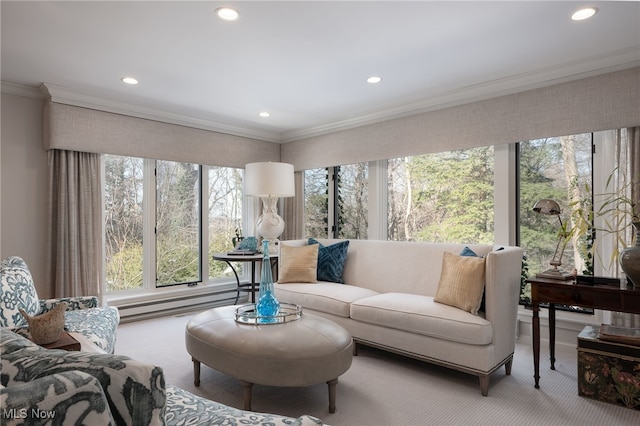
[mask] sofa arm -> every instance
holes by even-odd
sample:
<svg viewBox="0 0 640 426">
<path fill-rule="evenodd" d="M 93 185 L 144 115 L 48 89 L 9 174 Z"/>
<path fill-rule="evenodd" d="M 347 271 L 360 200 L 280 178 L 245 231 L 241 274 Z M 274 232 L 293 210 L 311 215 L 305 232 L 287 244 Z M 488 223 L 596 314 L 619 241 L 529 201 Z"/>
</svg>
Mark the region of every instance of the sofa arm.
<svg viewBox="0 0 640 426">
<path fill-rule="evenodd" d="M 45 313 L 51 310 L 58 304 L 62 302 L 67 302 L 68 306 L 67 310 L 73 310 L 94 308 L 98 306 L 98 298 L 94 296 L 82 296 L 78 297 L 70 297 L 50 299 L 39 299 L 40 309 L 40 313 Z"/>
<path fill-rule="evenodd" d="M 0 389 L 0 398 L 2 409 L 0 413 L 0 421 L 3 425 L 44 424 L 43 418 L 50 419 L 52 424 L 76 424 L 115 425 L 107 400 L 99 381 L 92 375 L 78 371 L 68 371 L 57 374 L 53 374 L 40 378 L 28 383 L 23 383 Z"/>
<path fill-rule="evenodd" d="M 486 257 L 485 296 L 485 309 L 486 319 L 492 323 L 493 331 L 493 341 L 495 345 L 497 357 L 505 357 L 513 353 L 515 348 L 518 302 L 520 291 L 520 283 L 522 267 L 523 251 L 520 247 L 507 247 L 503 250 L 490 252 Z"/>
</svg>

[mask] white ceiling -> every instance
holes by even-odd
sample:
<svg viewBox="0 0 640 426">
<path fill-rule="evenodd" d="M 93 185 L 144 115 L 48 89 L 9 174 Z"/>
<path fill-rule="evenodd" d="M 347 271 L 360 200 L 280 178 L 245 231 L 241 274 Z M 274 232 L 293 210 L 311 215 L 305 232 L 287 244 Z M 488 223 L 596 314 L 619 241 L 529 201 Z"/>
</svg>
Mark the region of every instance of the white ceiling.
<svg viewBox="0 0 640 426">
<path fill-rule="evenodd" d="M 486 98 L 640 65 L 640 2 L 525 1 L 475 2 L 395 1 L 234 1 L 24 2 L 1 1 L 1 76 L 3 88 L 46 85 L 55 100 L 151 117 L 163 117 L 170 122 L 191 122 L 198 126 L 282 142 L 329 131 Z M 588 21 L 572 22 L 569 15 L 583 5 L 598 6 L 599 13 Z M 213 13 L 221 5 L 236 7 L 241 17 L 235 22 L 221 21 Z M 126 86 L 119 79 L 131 75 L 141 82 L 136 86 Z M 371 86 L 364 81 L 369 75 L 381 75 L 383 82 Z M 260 110 L 272 113 L 268 119 L 257 116 Z"/>
</svg>

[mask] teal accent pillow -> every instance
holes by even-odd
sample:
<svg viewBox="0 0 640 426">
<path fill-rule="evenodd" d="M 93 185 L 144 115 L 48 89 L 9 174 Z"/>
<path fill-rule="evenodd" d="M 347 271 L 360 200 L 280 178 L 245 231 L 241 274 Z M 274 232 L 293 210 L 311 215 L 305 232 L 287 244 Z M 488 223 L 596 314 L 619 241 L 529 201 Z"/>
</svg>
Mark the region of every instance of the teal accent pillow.
<svg viewBox="0 0 640 426">
<path fill-rule="evenodd" d="M 337 243 L 327 246 L 325 246 L 313 238 L 308 238 L 308 244 L 319 244 L 317 274 L 317 280 L 339 283 L 344 283 L 342 276 L 344 271 L 344 267 L 347 257 L 347 253 L 349 242 L 348 240 Z"/>
<path fill-rule="evenodd" d="M 466 245 L 460 254 L 461 256 L 478 257 L 479 257 L 474 251 L 467 246 Z"/>
</svg>

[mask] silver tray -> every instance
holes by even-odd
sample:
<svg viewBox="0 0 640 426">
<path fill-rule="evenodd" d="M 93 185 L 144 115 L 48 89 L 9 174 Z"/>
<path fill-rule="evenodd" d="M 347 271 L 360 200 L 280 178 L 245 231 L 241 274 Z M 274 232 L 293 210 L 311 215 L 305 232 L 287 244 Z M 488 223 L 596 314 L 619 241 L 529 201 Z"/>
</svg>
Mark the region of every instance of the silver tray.
<svg viewBox="0 0 640 426">
<path fill-rule="evenodd" d="M 235 321 L 242 324 L 259 325 L 263 325 L 278 324 L 290 322 L 300 319 L 302 315 L 302 307 L 298 305 L 283 303 L 281 303 L 278 315 L 272 316 L 261 316 L 257 315 L 255 304 L 246 304 L 237 307 L 235 311 Z"/>
</svg>

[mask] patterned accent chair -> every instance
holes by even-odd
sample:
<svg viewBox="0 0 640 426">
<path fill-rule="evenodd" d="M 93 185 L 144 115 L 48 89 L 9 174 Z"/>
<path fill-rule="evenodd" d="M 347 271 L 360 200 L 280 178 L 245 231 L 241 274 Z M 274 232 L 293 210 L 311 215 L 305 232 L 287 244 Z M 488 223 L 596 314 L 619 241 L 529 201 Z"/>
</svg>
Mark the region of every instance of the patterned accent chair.
<svg viewBox="0 0 640 426">
<path fill-rule="evenodd" d="M 65 316 L 65 329 L 80 340 L 82 351 L 114 353 L 116 332 L 120 319 L 118 310 L 114 307 L 99 307 L 97 297 L 72 297 L 53 299 L 39 299 L 28 266 L 22 258 L 16 256 L 12 256 L 0 260 L 0 325 L 10 330 L 29 338 L 28 324 L 18 309 L 22 309 L 31 316 L 39 315 L 49 311 L 60 302 L 67 302 L 68 306 Z"/>
<path fill-rule="evenodd" d="M 5 328 L 0 328 L 0 399 L 2 406 L 0 413 L 0 423 L 4 426 L 39 425 L 132 425 L 136 426 L 157 425 L 178 426 L 195 425 L 319 426 L 324 424 L 319 419 L 305 415 L 296 418 L 240 410 L 195 395 L 178 387 L 166 385 L 163 368 L 120 355 L 48 350 Z"/>
</svg>

